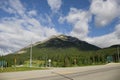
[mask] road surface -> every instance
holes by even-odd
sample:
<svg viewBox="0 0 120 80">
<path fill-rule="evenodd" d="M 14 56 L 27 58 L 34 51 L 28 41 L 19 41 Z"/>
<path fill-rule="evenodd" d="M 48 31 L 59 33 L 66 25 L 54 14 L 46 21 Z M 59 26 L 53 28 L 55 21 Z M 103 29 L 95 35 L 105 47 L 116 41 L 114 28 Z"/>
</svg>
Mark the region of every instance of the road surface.
<svg viewBox="0 0 120 80">
<path fill-rule="evenodd" d="M 80 67 L 64 68 L 51 68 L 48 70 L 36 70 L 32 71 L 16 72 L 0 73 L 0 80 L 120 80 L 120 63 L 111 63 L 106 65 L 94 66 Z"/>
</svg>

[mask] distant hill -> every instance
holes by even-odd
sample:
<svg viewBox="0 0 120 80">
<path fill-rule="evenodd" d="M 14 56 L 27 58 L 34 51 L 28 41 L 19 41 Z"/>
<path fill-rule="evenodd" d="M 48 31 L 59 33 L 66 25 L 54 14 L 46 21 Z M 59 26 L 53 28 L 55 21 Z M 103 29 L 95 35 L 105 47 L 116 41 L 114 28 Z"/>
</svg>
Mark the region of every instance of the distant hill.
<svg viewBox="0 0 120 80">
<path fill-rule="evenodd" d="M 120 49 L 120 44 L 118 45 L 113 45 L 107 48 L 115 48 L 119 47 Z"/>
</svg>

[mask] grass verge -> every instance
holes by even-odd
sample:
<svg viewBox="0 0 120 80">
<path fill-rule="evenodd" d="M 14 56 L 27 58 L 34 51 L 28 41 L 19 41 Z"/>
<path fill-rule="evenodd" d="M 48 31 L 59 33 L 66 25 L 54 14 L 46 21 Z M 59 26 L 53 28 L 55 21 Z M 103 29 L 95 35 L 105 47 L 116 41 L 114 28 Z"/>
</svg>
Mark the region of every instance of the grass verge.
<svg viewBox="0 0 120 80">
<path fill-rule="evenodd" d="M 38 70 L 43 70 L 48 68 L 41 68 L 29 67 L 15 67 L 17 68 L 13 67 L 6 67 L 8 68 L 4 68 L 2 69 L 1 67 L 0 72 L 0 73 L 5 72 L 14 72 L 21 71 L 25 71 Z"/>
</svg>

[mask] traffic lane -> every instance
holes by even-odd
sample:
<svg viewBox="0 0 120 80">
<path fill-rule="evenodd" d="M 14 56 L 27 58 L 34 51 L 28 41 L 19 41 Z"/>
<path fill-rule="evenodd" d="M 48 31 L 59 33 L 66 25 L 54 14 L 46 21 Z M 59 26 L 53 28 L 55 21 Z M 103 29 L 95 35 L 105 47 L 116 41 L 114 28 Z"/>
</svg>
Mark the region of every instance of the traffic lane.
<svg viewBox="0 0 120 80">
<path fill-rule="evenodd" d="M 117 69 L 115 70 L 105 71 L 103 72 L 93 73 L 89 75 L 83 76 L 74 77 L 73 79 L 76 80 L 120 80 L 120 68 L 119 70 Z"/>
<path fill-rule="evenodd" d="M 120 71 L 118 70 L 120 70 L 120 66 L 116 67 L 114 67 L 104 68 L 91 70 L 80 72 L 73 73 L 69 74 L 66 74 L 72 77 L 83 76 L 94 74 L 99 73 L 111 71 L 113 70 L 117 72 L 115 73 L 119 73 L 120 75 Z"/>
<path fill-rule="evenodd" d="M 67 79 L 64 80 L 68 79 L 69 80 L 120 80 L 120 67 L 111 67 L 109 68 L 104 68 L 92 70 L 90 70 L 82 72 L 73 73 L 65 75 L 62 75 L 62 76 Z M 62 79 L 58 79 L 56 80 L 60 80 Z M 61 77 L 61 74 L 60 75 Z"/>
<path fill-rule="evenodd" d="M 112 67 L 108 68 L 105 68 L 93 70 L 90 70 L 82 72 L 72 73 L 66 74 L 62 74 L 58 72 L 53 72 L 51 73 L 56 75 L 52 76 L 42 77 L 37 78 L 25 79 L 26 80 L 119 80 L 120 78 L 120 67 Z"/>
<path fill-rule="evenodd" d="M 20 80 L 32 78 L 43 77 L 48 76 L 52 76 L 51 71 L 52 70 L 34 70 L 32 71 L 26 71 L 14 72 L 10 72 L 0 73 L 0 80 Z"/>
</svg>

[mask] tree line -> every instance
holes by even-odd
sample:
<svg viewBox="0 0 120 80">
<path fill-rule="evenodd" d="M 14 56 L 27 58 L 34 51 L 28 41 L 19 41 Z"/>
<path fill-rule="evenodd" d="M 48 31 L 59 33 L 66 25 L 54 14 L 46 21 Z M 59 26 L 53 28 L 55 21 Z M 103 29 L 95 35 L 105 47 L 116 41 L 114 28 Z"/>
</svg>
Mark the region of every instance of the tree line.
<svg viewBox="0 0 120 80">
<path fill-rule="evenodd" d="M 92 51 L 81 51 L 75 48 L 68 48 L 64 49 L 60 48 L 61 49 L 48 48 L 44 48 L 37 50 L 39 49 L 33 48 L 33 58 L 31 59 L 36 60 L 43 61 L 43 63 L 39 63 L 40 67 L 44 65 L 44 66 L 48 64 L 48 60 L 51 59 L 51 66 L 56 67 L 62 67 L 79 66 L 90 65 L 101 64 L 105 64 L 109 62 L 116 62 L 120 61 L 118 59 L 118 54 L 116 50 L 116 48 L 100 49 L 102 50 Z M 2 56 L 0 57 L 0 61 L 5 61 L 7 62 L 7 66 L 9 67 L 13 65 L 21 65 L 25 63 L 25 61 L 29 61 L 29 55 L 30 49 L 27 49 L 27 52 L 22 54 L 10 54 L 6 56 Z"/>
</svg>

